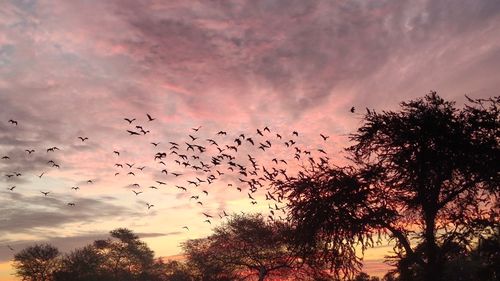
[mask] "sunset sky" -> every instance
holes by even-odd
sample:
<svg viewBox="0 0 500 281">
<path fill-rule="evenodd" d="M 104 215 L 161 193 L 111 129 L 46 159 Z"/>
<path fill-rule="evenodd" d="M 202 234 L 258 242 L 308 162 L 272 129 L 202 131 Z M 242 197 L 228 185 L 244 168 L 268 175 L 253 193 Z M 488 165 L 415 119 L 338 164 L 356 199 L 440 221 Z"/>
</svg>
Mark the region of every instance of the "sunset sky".
<svg viewBox="0 0 500 281">
<path fill-rule="evenodd" d="M 254 194 L 258 204 L 252 204 L 246 188 L 230 170 L 211 184 L 190 185 L 187 180 L 206 177 L 205 173 L 175 164 L 176 156 L 168 153 L 163 165 L 153 160 L 156 152 L 172 152 L 170 141 L 179 143 L 179 152 L 186 152 L 186 142 L 206 146 L 208 151 L 198 159 L 189 158 L 190 163 L 208 162 L 217 150 L 205 140 L 213 139 L 225 148 L 242 134 L 255 140 L 255 147 L 244 141 L 235 160 L 248 163 L 247 153 L 257 158 L 260 164 L 272 166 L 271 158 L 286 159 L 288 169 L 293 171 L 301 164 L 284 142 L 293 139 L 298 147 L 312 151 L 314 157 L 321 157 L 320 149 L 326 150 L 332 162 L 345 163 L 343 148 L 348 145 L 348 137 L 361 123 L 365 108 L 384 110 L 397 109 L 399 102 L 419 97 L 434 89 L 443 97 L 463 104 L 466 95 L 479 98 L 497 95 L 500 87 L 500 1 L 433 1 L 301 1 L 270 0 L 264 1 L 148 1 L 126 0 L 95 1 L 39 0 L 0 0 L 0 157 L 9 157 L 0 161 L 0 281 L 14 280 L 9 263 L 15 252 L 34 243 L 49 242 L 66 251 L 108 236 L 109 231 L 118 227 L 127 227 L 138 233 L 160 257 L 181 254 L 179 242 L 206 236 L 223 220 L 217 216 L 222 213 L 269 212 L 264 187 Z M 382 262 L 384 254 L 392 248 L 385 246 L 367 252 L 366 272 L 381 275 L 386 269 Z M 148 134 L 128 135 L 127 130 L 139 131 L 135 125 L 141 125 Z M 266 139 L 273 143 L 272 149 L 257 149 Z M 208 224 L 203 212 L 213 215 L 214 219 Z M 54 146 L 61 149 L 52 153 L 45 150 Z M 124 118 L 136 118 L 131 125 Z M 155 120 L 150 122 L 145 114 L 150 114 Z M 227 132 L 226 136 L 216 134 L 221 130 Z M 319 134 L 330 136 L 325 142 Z M 52 167 L 51 159 L 61 168 Z M 130 170 L 124 163 L 135 164 Z M 89 138 L 83 143 L 78 136 Z M 200 138 L 193 142 L 189 135 Z M 144 192 L 136 196 L 132 190 Z M 155 205 L 148 210 L 146 203 Z M 265 136 L 257 135 L 258 128 Z"/>
</svg>

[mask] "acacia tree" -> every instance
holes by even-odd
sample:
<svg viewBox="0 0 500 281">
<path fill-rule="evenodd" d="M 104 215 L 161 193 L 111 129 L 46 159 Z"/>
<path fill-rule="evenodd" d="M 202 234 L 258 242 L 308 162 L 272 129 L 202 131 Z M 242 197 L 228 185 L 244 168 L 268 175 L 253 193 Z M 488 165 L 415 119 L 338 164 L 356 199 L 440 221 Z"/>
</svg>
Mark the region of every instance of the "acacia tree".
<svg viewBox="0 0 500 281">
<path fill-rule="evenodd" d="M 395 241 L 401 256 L 406 256 L 407 266 L 415 263 L 423 268 L 425 280 L 441 280 L 443 264 L 454 243 L 468 244 L 476 238 L 487 228 L 498 226 L 499 162 L 500 117 L 498 108 L 500 97 L 483 100 L 469 100 L 469 104 L 459 110 L 453 103 L 443 100 L 434 91 L 423 98 L 402 103 L 400 111 L 368 112 L 364 118 L 364 123 L 350 139 L 355 143 L 347 149 L 353 162 L 352 167 L 342 167 L 321 165 L 302 171 L 298 177 L 283 181 L 276 180 L 274 184 L 282 195 L 288 198 L 291 218 L 306 235 L 301 236 L 302 242 L 313 244 L 319 241 L 327 241 L 323 257 L 331 263 L 337 276 L 350 276 L 360 268 L 359 259 L 356 255 L 355 246 L 360 243 L 363 249 L 373 245 L 374 238 L 386 235 Z M 414 245 L 424 245 L 417 249 Z"/>
<path fill-rule="evenodd" d="M 239 280 L 255 278 L 261 281 L 272 276 L 302 276 L 301 280 L 307 280 L 304 274 L 308 269 L 307 275 L 320 274 L 305 266 L 301 251 L 292 242 L 293 229 L 287 223 L 276 221 L 265 221 L 261 215 L 234 215 L 229 221 L 214 229 L 214 234 L 205 239 L 183 244 L 190 263 L 196 261 L 197 265 L 208 269 L 218 272 L 216 279 L 226 278 L 232 280 Z"/>
<path fill-rule="evenodd" d="M 54 246 L 47 244 L 38 244 L 26 248 L 15 254 L 14 259 L 14 267 L 16 270 L 16 275 L 22 277 L 23 280 L 36 281 L 46 281 L 53 280 L 53 274 L 57 269 L 59 265 L 59 250 Z"/>
<path fill-rule="evenodd" d="M 97 251 L 98 255 L 103 256 L 103 263 L 101 266 L 105 271 L 110 273 L 114 280 L 135 280 L 152 279 L 155 271 L 155 263 L 153 251 L 143 242 L 139 240 L 139 237 L 130 230 L 125 228 L 119 228 L 110 232 L 112 238 L 105 240 L 96 240 L 93 245 Z"/>
<path fill-rule="evenodd" d="M 102 281 L 111 280 L 111 275 L 102 268 L 105 261 L 105 257 L 99 253 L 97 249 L 92 245 L 88 245 L 84 247 L 75 250 L 70 253 L 63 256 L 60 262 L 61 265 L 59 270 L 54 273 L 54 281 Z"/>
</svg>

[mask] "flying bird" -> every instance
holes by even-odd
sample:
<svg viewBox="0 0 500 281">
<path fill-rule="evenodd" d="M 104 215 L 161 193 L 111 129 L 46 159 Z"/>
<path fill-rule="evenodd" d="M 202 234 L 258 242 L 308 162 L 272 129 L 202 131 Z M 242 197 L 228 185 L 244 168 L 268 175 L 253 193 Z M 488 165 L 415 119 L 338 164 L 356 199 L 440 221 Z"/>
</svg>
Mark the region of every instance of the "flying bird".
<svg viewBox="0 0 500 281">
<path fill-rule="evenodd" d="M 11 191 L 13 191 L 16 187 L 17 186 L 13 186 L 9 188 L 6 188 Z"/>
<path fill-rule="evenodd" d="M 128 122 L 130 124 L 137 119 L 133 118 L 133 119 L 126 118 L 123 119 Z"/>
<path fill-rule="evenodd" d="M 140 134 L 134 131 L 128 130 L 126 131 L 131 135 L 140 135 Z"/>
<path fill-rule="evenodd" d="M 153 207 L 155 206 L 152 204 L 146 203 L 148 210 Z"/>
<path fill-rule="evenodd" d="M 330 137 L 322 134 L 321 134 L 320 135 L 324 141 L 325 141 Z"/>
<path fill-rule="evenodd" d="M 353 105 L 350 110 L 351 113 L 355 113 L 355 108 Z"/>
<path fill-rule="evenodd" d="M 24 150 L 29 154 L 33 153 L 36 151 L 33 149 L 29 150 Z"/>
<path fill-rule="evenodd" d="M 196 128 L 192 128 L 193 131 L 198 132 L 198 130 L 203 126 L 200 126 Z"/>
<path fill-rule="evenodd" d="M 115 151 L 112 152 L 118 156 L 120 156 L 120 152 L 115 150 Z"/>
<path fill-rule="evenodd" d="M 152 118 L 150 114 L 146 114 L 149 122 L 153 121 L 157 118 Z"/>
<path fill-rule="evenodd" d="M 18 125 L 18 122 L 16 120 L 10 119 L 8 122 L 16 126 Z"/>
<path fill-rule="evenodd" d="M 188 230 L 189 232 L 189 228 L 187 226 L 183 226 L 182 228 Z"/>
<path fill-rule="evenodd" d="M 141 191 L 137 192 L 138 191 L 132 190 L 136 196 L 144 192 Z"/>
<path fill-rule="evenodd" d="M 79 136 L 78 138 L 83 142 L 89 139 L 87 138 L 89 137 L 83 137 Z"/>
<path fill-rule="evenodd" d="M 44 196 L 46 196 L 51 192 L 46 192 L 40 191 Z"/>
</svg>

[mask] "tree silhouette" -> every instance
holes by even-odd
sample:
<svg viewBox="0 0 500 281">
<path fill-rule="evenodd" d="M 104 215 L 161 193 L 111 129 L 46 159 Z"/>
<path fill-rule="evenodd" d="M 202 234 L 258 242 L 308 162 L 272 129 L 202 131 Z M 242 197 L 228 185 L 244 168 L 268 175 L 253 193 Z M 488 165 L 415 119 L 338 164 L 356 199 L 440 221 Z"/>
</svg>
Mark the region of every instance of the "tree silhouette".
<svg viewBox="0 0 500 281">
<path fill-rule="evenodd" d="M 305 234 L 301 237 L 304 242 L 311 244 L 328 240 L 324 258 L 330 262 L 336 276 L 352 276 L 360 267 L 355 248 L 360 243 L 363 249 L 372 245 L 380 235 L 388 235 L 403 252 L 407 262 L 406 266 L 417 264 L 422 267 L 426 280 L 441 280 L 443 264 L 454 243 L 469 244 L 489 227 L 497 226 L 498 208 L 496 200 L 500 194 L 498 165 L 499 161 L 499 138 L 500 118 L 498 108 L 500 97 L 484 100 L 471 100 L 463 109 L 457 109 L 453 103 L 443 100 L 434 91 L 423 98 L 402 103 L 400 112 L 388 111 L 380 113 L 368 110 L 364 118 L 364 123 L 350 139 L 355 143 L 347 149 L 353 162 L 352 167 L 312 167 L 286 182 L 277 180 L 274 184 L 289 200 L 292 219 Z M 421 249 L 415 250 L 414 244 L 422 244 Z"/>
<path fill-rule="evenodd" d="M 168 261 L 164 263 L 163 261 L 160 261 L 161 267 L 159 267 L 163 269 L 165 277 L 165 280 L 172 281 L 193 281 L 195 280 L 193 276 L 193 274 L 189 267 L 184 263 L 177 261 Z"/>
<path fill-rule="evenodd" d="M 111 238 L 104 240 L 98 240 L 94 242 L 94 247 L 96 248 L 99 255 L 103 256 L 103 261 L 102 268 L 111 274 L 114 280 L 135 280 L 152 279 L 155 266 L 154 254 L 145 243 L 139 240 L 139 237 L 130 230 L 125 228 L 119 228 L 110 232 Z"/>
<path fill-rule="evenodd" d="M 154 259 L 154 254 L 144 242 L 140 241 L 138 236 L 126 228 L 119 228 L 110 232 L 111 238 L 104 240 L 97 240 L 92 244 L 76 250 L 60 258 L 58 249 L 51 245 L 45 244 L 28 247 L 15 255 L 14 264 L 17 275 L 21 276 L 23 280 L 42 281 L 136 281 L 148 280 L 152 281 L 175 280 L 191 280 L 189 279 L 168 279 L 169 265 Z M 178 277 L 180 272 L 174 272 Z"/>
<path fill-rule="evenodd" d="M 496 233 L 486 238 L 481 238 L 478 243 L 473 249 L 469 249 L 463 245 L 458 243 L 452 243 L 446 257 L 446 261 L 443 266 L 443 280 L 449 280 L 472 281 L 476 280 L 489 281 L 497 280 L 500 275 L 499 263 L 500 261 L 500 237 L 497 229 Z M 425 279 L 425 273 L 421 265 L 414 263 L 410 263 L 410 266 L 400 266 L 400 264 L 406 264 L 408 258 L 404 256 L 395 260 L 396 262 L 396 268 L 385 275 L 395 281 L 420 281 Z M 419 251 L 424 249 L 426 245 L 420 244 L 413 250 Z M 400 270 L 405 268 L 406 272 Z"/>
<path fill-rule="evenodd" d="M 48 244 L 39 244 L 25 248 L 14 255 L 14 267 L 16 271 L 16 275 L 22 277 L 23 280 L 32 281 L 46 281 L 53 280 L 53 274 L 57 269 L 59 265 L 58 259 L 59 253 L 58 249 Z"/>
<path fill-rule="evenodd" d="M 221 276 L 233 280 L 240 280 L 254 278 L 260 281 L 272 276 L 301 276 L 300 280 L 307 280 L 307 275 L 311 276 L 315 273 L 312 269 L 305 266 L 301 251 L 291 243 L 294 230 L 287 223 L 276 221 L 265 221 L 261 215 L 234 215 L 229 221 L 214 230 L 214 234 L 203 240 L 191 241 L 183 245 L 190 262 L 195 262 L 197 266 L 201 266 L 203 271 L 207 272 L 207 268 L 212 271 L 211 276 L 218 275 L 216 280 L 220 280 Z"/>
<path fill-rule="evenodd" d="M 204 238 L 200 239 L 192 239 L 181 244 L 184 252 L 187 257 L 187 265 L 192 270 L 195 280 L 210 281 L 227 281 L 236 280 L 236 275 L 235 273 L 236 269 L 234 265 L 225 263 L 224 261 L 214 258 L 210 249 L 211 248 L 211 244 L 208 238 Z"/>
<path fill-rule="evenodd" d="M 102 266 L 104 262 L 105 257 L 99 253 L 97 249 L 92 245 L 88 245 L 80 249 L 77 249 L 66 255 L 61 260 L 61 266 L 59 270 L 54 273 L 54 281 L 101 281 L 110 280 L 111 276 L 110 274 L 103 270 Z"/>
</svg>

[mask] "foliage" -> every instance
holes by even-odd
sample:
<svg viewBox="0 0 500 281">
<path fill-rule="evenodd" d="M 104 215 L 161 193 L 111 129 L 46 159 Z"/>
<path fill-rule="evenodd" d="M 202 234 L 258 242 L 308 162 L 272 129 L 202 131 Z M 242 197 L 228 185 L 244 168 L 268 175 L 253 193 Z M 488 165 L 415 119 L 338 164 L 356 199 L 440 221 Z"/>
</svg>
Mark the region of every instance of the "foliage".
<svg viewBox="0 0 500 281">
<path fill-rule="evenodd" d="M 55 281 L 62 281 L 71 280 L 74 281 L 99 281 L 110 280 L 111 275 L 102 268 L 105 257 L 99 253 L 97 249 L 92 245 L 88 245 L 80 249 L 77 249 L 66 255 L 61 260 L 61 267 L 55 274 Z"/>
<path fill-rule="evenodd" d="M 287 223 L 276 221 L 265 221 L 261 215 L 234 215 L 228 222 L 214 229 L 214 234 L 205 239 L 191 240 L 184 244 L 184 249 L 188 259 L 188 263 L 197 268 L 202 280 L 248 280 L 252 278 L 261 280 L 275 276 L 283 278 L 293 276 L 300 276 L 304 280 L 315 273 L 320 274 L 304 265 L 301 249 L 297 248 L 292 241 L 294 230 Z"/>
<path fill-rule="evenodd" d="M 447 258 L 443 265 L 443 280 L 471 281 L 476 280 L 490 281 L 497 280 L 500 276 L 500 236 L 497 229 L 497 233 L 486 238 L 481 238 L 473 249 L 470 250 L 463 246 L 457 243 L 453 243 L 452 250 L 447 253 Z M 397 260 L 396 269 L 388 273 L 386 276 L 391 276 L 391 280 L 398 281 L 405 281 L 410 280 L 415 281 L 424 280 L 425 273 L 422 267 L 418 264 L 413 264 L 409 267 L 402 267 L 398 265 L 406 262 L 407 257 L 402 257 Z M 425 247 L 421 244 L 415 249 L 418 250 Z"/>
<path fill-rule="evenodd" d="M 28 281 L 43 281 L 52 280 L 53 274 L 59 266 L 59 261 L 58 259 L 59 253 L 58 249 L 48 244 L 36 244 L 36 245 L 28 247 L 22 250 L 14 256 L 14 267 L 17 275 Z"/>
<path fill-rule="evenodd" d="M 155 281 L 192 280 L 188 278 L 182 279 L 182 272 L 179 266 L 175 267 L 171 264 L 154 259 L 154 254 L 144 242 L 140 241 L 138 236 L 128 229 L 120 228 L 110 232 L 111 238 L 104 240 L 98 240 L 91 244 L 60 257 L 58 249 L 50 245 L 36 245 L 27 248 L 15 255 L 15 266 L 18 274 L 23 280 L 44 281 L 50 280 L 59 281 L 140 281 L 144 280 Z"/>
<path fill-rule="evenodd" d="M 301 239 L 303 244 L 323 243 L 324 247 L 324 259 L 330 262 L 337 277 L 353 276 L 360 268 L 360 257 L 356 256 L 355 248 L 359 243 L 365 250 L 383 235 L 387 235 L 396 242 L 396 248 L 403 252 L 408 262 L 399 266 L 411 266 L 416 263 L 423 268 L 427 280 L 441 280 L 443 264 L 454 243 L 468 245 L 489 227 L 497 225 L 498 207 L 496 200 L 500 194 L 498 165 L 499 161 L 499 137 L 500 119 L 498 107 L 500 98 L 493 98 L 486 100 L 469 100 L 469 104 L 463 109 L 457 109 L 452 102 L 444 101 L 434 91 L 421 99 L 403 103 L 399 112 L 390 111 L 379 113 L 369 110 L 364 118 L 365 122 L 351 138 L 354 144 L 348 148 L 353 165 L 349 167 L 319 165 L 301 172 L 297 178 L 289 177 L 289 181 L 277 181 L 273 184 L 289 201 L 291 220 L 306 233 Z M 421 244 L 421 250 L 413 249 L 412 244 Z"/>
</svg>

